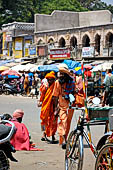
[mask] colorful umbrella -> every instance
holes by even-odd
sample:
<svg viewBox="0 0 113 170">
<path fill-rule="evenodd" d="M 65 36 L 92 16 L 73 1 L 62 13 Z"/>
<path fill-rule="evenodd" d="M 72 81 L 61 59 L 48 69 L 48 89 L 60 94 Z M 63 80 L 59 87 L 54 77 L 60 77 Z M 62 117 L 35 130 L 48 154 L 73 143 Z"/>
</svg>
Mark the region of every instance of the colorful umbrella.
<svg viewBox="0 0 113 170">
<path fill-rule="evenodd" d="M 77 68 L 76 66 L 75 71 L 79 71 L 81 68 L 81 66 L 78 67 Z"/>
<path fill-rule="evenodd" d="M 2 71 L 9 70 L 9 67 L 5 66 L 0 66 L 0 73 Z"/>
<path fill-rule="evenodd" d="M 21 76 L 19 73 L 14 70 L 6 70 L 2 72 L 1 75 L 4 76 L 8 75 Z"/>
<path fill-rule="evenodd" d="M 92 66 L 88 64 L 87 64 L 83 66 L 85 67 L 84 68 L 88 70 L 92 69 Z"/>
<path fill-rule="evenodd" d="M 37 69 L 41 72 L 49 72 L 47 71 L 51 72 L 50 71 L 58 72 L 59 70 L 57 66 L 55 65 L 40 65 L 42 66 L 38 66 Z"/>
<path fill-rule="evenodd" d="M 77 75 L 82 74 L 81 66 L 75 68 L 76 74 L 79 74 Z M 85 69 L 84 68 L 84 70 L 85 70 Z"/>
</svg>

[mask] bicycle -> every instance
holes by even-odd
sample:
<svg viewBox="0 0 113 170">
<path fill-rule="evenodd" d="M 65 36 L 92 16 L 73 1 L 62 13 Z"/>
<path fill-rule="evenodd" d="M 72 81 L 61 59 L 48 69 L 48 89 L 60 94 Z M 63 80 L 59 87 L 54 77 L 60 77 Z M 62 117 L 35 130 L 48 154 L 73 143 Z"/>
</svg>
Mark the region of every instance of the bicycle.
<svg viewBox="0 0 113 170">
<path fill-rule="evenodd" d="M 97 156 L 95 166 L 95 170 L 113 170 L 113 140 L 112 138 L 112 143 L 110 142 L 105 144 L 100 150 Z M 113 137 L 113 134 L 109 137 L 109 141 L 112 135 Z"/>
<path fill-rule="evenodd" d="M 86 117 L 85 119 L 85 110 L 84 106 L 83 108 L 72 107 L 73 109 L 82 110 L 81 115 L 79 117 L 77 124 L 77 126 L 75 126 L 74 130 L 71 131 L 68 138 L 66 147 L 65 158 L 65 170 L 82 170 L 83 164 L 84 150 L 83 139 L 84 137 L 88 145 L 93 153 L 95 157 L 96 158 L 98 154 L 98 150 L 104 145 L 107 138 L 110 134 L 105 134 L 99 141 L 96 147 L 91 140 L 91 138 L 90 134 L 87 133 L 84 127 L 87 126 L 88 130 L 89 131 L 90 131 L 90 127 L 88 126 L 97 125 L 105 125 L 105 132 L 107 132 L 108 125 L 106 117 L 103 119 L 94 119 L 88 121 Z"/>
</svg>

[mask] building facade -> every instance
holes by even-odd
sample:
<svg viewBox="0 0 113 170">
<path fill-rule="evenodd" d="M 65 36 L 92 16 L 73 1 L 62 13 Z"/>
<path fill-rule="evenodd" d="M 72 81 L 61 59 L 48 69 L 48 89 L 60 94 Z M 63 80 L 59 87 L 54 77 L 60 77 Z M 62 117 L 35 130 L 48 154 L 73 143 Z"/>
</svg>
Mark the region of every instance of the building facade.
<svg viewBox="0 0 113 170">
<path fill-rule="evenodd" d="M 5 57 L 7 56 L 15 58 L 19 58 L 29 56 L 29 48 L 30 44 L 34 43 L 34 23 L 26 23 L 16 22 L 12 22 L 14 23 L 4 24 L 2 27 L 3 38 L 2 45 L 2 56 Z"/>
<path fill-rule="evenodd" d="M 48 49 L 55 48 L 69 48 L 71 52 L 71 57 L 72 57 L 77 60 L 81 60 L 82 58 L 82 52 L 83 48 L 85 48 L 89 47 L 94 49 L 94 53 L 92 57 L 96 59 L 106 57 L 107 60 L 107 57 L 113 58 L 113 29 L 112 14 L 107 10 L 102 10 L 102 11 L 80 12 L 73 12 L 59 11 L 55 11 L 50 15 L 46 15 L 36 14 L 35 17 L 35 25 L 34 40 L 36 45 L 41 46 L 47 45 Z M 85 57 L 90 59 L 90 56 Z"/>
</svg>

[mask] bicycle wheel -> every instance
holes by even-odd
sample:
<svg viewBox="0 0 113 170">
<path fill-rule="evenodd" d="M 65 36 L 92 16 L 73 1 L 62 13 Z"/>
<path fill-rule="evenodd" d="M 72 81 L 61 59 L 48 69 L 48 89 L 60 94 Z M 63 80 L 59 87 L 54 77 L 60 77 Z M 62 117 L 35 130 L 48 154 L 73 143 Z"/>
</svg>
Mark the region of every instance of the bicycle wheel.
<svg viewBox="0 0 113 170">
<path fill-rule="evenodd" d="M 0 170 L 9 170 L 10 169 L 9 160 L 8 160 L 6 155 L 5 154 L 1 149 L 0 152 Z"/>
<path fill-rule="evenodd" d="M 113 170 L 113 144 L 108 143 L 110 144 L 105 144 L 101 149 L 99 152 L 98 157 L 97 155 L 95 166 L 95 170 Z"/>
<path fill-rule="evenodd" d="M 81 147 L 79 135 L 73 131 L 72 131 L 69 136 L 67 142 L 65 156 L 65 170 L 82 170 L 83 160 L 83 150 L 81 153 Z"/>
</svg>

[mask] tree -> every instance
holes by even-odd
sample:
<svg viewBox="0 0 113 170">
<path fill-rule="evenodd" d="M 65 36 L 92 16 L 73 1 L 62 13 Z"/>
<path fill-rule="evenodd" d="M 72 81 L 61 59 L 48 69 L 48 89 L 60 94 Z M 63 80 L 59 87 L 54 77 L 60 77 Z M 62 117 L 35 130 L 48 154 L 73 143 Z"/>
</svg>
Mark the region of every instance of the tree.
<svg viewBox="0 0 113 170">
<path fill-rule="evenodd" d="M 51 14 L 53 11 L 54 10 L 73 11 L 77 12 L 91 10 L 96 10 L 107 9 L 111 11 L 113 14 L 113 6 L 111 5 L 107 6 L 107 4 L 103 2 L 100 1 L 102 0 L 0 0 L 0 27 L 4 24 L 10 23 L 15 21 L 20 22 L 34 22 L 34 16 L 36 13 L 45 14 Z"/>
<path fill-rule="evenodd" d="M 83 8 L 77 0 L 51 0 L 47 1 L 47 0 L 43 3 L 43 6 L 41 10 L 41 13 L 45 13 L 50 14 L 54 11 L 52 10 L 56 10 L 69 11 L 76 11 L 74 12 L 84 11 L 88 9 Z"/>
</svg>

